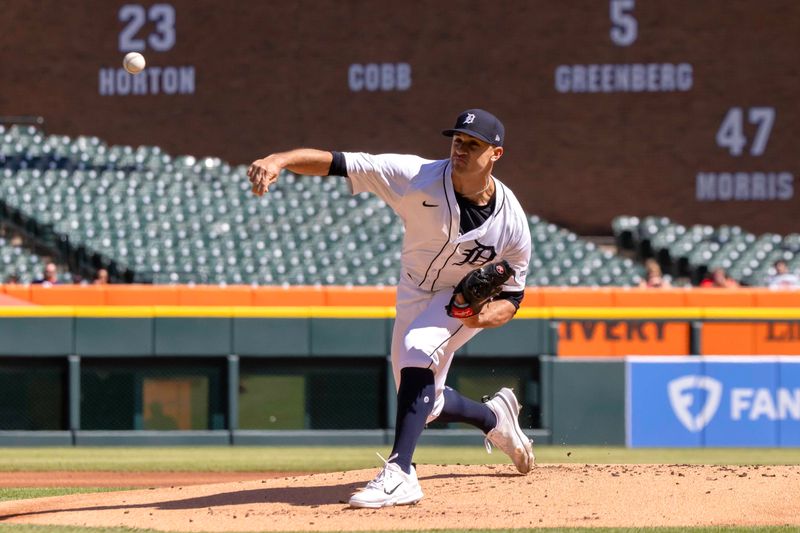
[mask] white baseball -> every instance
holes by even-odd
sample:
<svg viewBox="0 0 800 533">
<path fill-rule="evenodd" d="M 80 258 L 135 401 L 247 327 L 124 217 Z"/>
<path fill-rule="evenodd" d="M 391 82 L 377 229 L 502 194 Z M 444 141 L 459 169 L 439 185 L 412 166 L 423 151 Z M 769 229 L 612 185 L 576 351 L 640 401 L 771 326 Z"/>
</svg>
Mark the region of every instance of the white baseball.
<svg viewBox="0 0 800 533">
<path fill-rule="evenodd" d="M 136 74 L 140 72 L 144 69 L 146 64 L 145 59 L 143 55 L 137 52 L 130 52 L 126 54 L 123 60 L 123 66 L 127 72 L 132 74 Z"/>
</svg>

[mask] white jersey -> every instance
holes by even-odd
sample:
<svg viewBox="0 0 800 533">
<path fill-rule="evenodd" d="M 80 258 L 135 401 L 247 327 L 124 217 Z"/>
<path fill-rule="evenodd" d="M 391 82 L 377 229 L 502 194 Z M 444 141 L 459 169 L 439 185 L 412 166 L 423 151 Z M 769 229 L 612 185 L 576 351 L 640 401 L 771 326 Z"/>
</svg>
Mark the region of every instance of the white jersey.
<svg viewBox="0 0 800 533">
<path fill-rule="evenodd" d="M 784 274 L 777 274 L 769 279 L 768 286 L 772 289 L 789 289 L 800 288 L 800 277 L 792 273 L 786 273 Z"/>
<path fill-rule="evenodd" d="M 460 211 L 453 189 L 450 160 L 429 160 L 412 155 L 351 153 L 344 153 L 348 175 L 353 193 L 372 192 L 385 201 L 401 217 L 405 228 L 401 264 L 401 278 L 404 283 L 410 282 L 421 289 L 433 292 L 454 287 L 470 271 L 484 264 L 505 259 L 516 273 L 502 288 L 506 291 L 524 291 L 531 250 L 531 237 L 525 214 L 514 194 L 495 177 L 496 195 L 494 212 L 482 225 L 464 234 L 460 235 Z"/>
</svg>

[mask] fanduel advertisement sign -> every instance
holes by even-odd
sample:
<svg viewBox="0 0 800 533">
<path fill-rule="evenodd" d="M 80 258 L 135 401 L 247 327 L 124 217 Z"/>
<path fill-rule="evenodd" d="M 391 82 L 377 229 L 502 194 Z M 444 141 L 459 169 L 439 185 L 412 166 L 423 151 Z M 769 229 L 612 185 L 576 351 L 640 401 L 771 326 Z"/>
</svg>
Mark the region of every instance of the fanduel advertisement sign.
<svg viewBox="0 0 800 533">
<path fill-rule="evenodd" d="M 800 357 L 672 357 L 668 358 L 630 357 L 626 359 L 626 434 L 628 447 L 724 447 L 751 446 L 755 447 L 800 446 Z"/>
</svg>

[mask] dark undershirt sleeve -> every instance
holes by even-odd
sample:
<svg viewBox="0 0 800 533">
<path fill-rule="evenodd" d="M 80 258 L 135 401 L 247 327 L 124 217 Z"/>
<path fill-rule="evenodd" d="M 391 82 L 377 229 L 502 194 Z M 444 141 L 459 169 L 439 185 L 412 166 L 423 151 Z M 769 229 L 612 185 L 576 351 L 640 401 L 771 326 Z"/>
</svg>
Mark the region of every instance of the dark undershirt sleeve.
<svg viewBox="0 0 800 533">
<path fill-rule="evenodd" d="M 524 291 L 502 291 L 494 300 L 504 299 L 510 301 L 518 310 L 524 297 Z"/>
<path fill-rule="evenodd" d="M 327 175 L 330 176 L 340 176 L 347 177 L 347 173 L 346 160 L 344 154 L 340 152 L 336 151 L 330 151 L 333 157 L 331 165 Z"/>
</svg>

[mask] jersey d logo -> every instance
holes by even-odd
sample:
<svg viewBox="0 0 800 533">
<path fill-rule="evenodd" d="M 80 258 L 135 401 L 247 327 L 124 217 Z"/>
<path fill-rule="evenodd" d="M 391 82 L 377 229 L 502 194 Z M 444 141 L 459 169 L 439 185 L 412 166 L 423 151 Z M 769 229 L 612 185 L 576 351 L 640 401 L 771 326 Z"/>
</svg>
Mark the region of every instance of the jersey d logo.
<svg viewBox="0 0 800 533">
<path fill-rule="evenodd" d="M 475 115 L 469 112 L 464 120 L 463 124 L 469 124 L 473 123 L 475 119 Z"/>
<path fill-rule="evenodd" d="M 476 247 L 463 251 L 464 260 L 453 265 L 460 266 L 466 264 L 481 266 L 493 260 L 497 255 L 494 246 L 486 246 L 475 240 Z"/>
</svg>

